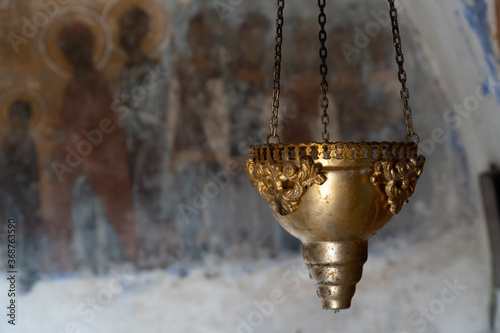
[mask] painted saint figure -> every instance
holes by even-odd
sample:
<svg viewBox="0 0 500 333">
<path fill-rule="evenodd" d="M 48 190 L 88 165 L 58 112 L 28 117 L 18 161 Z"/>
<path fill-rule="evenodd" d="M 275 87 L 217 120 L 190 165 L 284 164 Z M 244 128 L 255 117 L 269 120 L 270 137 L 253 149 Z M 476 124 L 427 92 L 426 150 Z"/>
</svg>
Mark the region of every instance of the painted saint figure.
<svg viewBox="0 0 500 333">
<path fill-rule="evenodd" d="M 18 266 L 22 267 L 21 288 L 29 290 L 37 278 L 38 264 L 41 260 L 39 252 L 39 244 L 43 231 L 43 226 L 40 214 L 39 177 L 38 159 L 35 144 L 28 130 L 29 121 L 32 115 L 31 105 L 27 100 L 17 99 L 10 104 L 8 112 L 10 126 L 1 147 L 2 159 L 1 169 L 5 192 L 4 203 L 5 220 L 12 218 L 16 220 L 17 241 L 16 246 L 18 250 Z"/>
<path fill-rule="evenodd" d="M 272 54 L 268 44 L 263 42 L 271 23 L 266 17 L 258 13 L 251 13 L 246 16 L 241 26 L 236 31 L 236 40 L 241 42 L 235 43 L 237 54 L 231 65 L 231 70 L 226 83 L 228 95 L 230 134 L 229 144 L 231 160 L 238 166 L 240 171 L 232 177 L 227 190 L 234 203 L 229 208 L 230 220 L 239 223 L 230 223 L 228 227 L 231 243 L 236 246 L 243 245 L 252 245 L 247 251 L 249 255 L 255 255 L 255 251 L 265 250 L 270 252 L 276 250 L 277 242 L 275 231 L 268 225 L 272 225 L 266 215 L 268 210 L 265 202 L 252 194 L 254 190 L 250 184 L 247 175 L 243 172 L 250 145 L 261 143 L 262 130 L 266 122 L 271 99 L 267 94 L 271 89 L 268 69 L 265 65 L 267 50 Z"/>
<path fill-rule="evenodd" d="M 282 142 L 295 143 L 316 141 L 321 139 L 322 128 L 320 126 L 320 88 L 319 90 L 320 77 L 318 74 L 320 62 L 319 54 L 314 50 L 319 49 L 318 41 L 314 38 L 317 34 L 316 26 L 310 24 L 313 20 L 307 19 L 302 21 L 298 21 L 293 27 L 293 43 L 288 44 L 289 49 L 288 54 L 291 54 L 290 63 L 291 70 L 284 72 L 283 82 L 288 82 L 283 86 L 282 97 L 283 95 L 284 113 L 280 120 L 283 125 L 283 129 L 281 138 Z M 304 52 L 300 50 L 311 50 L 308 52 Z M 334 110 L 330 110 L 330 116 Z M 332 137 L 336 134 L 332 133 Z"/>
<path fill-rule="evenodd" d="M 210 12 L 202 11 L 191 19 L 187 34 L 187 40 L 191 53 L 190 57 L 177 60 L 178 93 L 174 94 L 178 97 L 177 125 L 174 139 L 172 164 L 175 169 L 179 202 L 176 221 L 183 243 L 183 257 L 187 260 L 199 260 L 207 252 L 222 253 L 225 242 L 225 220 L 224 194 L 222 190 L 201 210 L 193 209 L 195 193 L 212 181 L 212 177 L 222 171 L 221 166 L 227 158 L 227 148 L 228 131 L 226 110 L 223 106 L 225 97 L 224 84 L 220 64 L 215 56 L 217 49 L 217 41 L 218 21 L 212 17 Z"/>
<path fill-rule="evenodd" d="M 56 247 L 55 255 L 62 270 L 71 270 L 72 266 L 71 254 L 72 234 L 71 218 L 72 214 L 72 187 L 78 176 L 85 175 L 101 202 L 108 220 L 117 235 L 126 260 L 135 263 L 137 254 L 137 244 L 135 235 L 130 178 L 124 131 L 118 121 L 117 114 L 112 111 L 112 96 L 106 79 L 95 67 L 92 56 L 94 37 L 89 27 L 82 22 L 73 22 L 64 26 L 59 33 L 59 47 L 73 68 L 73 74 L 64 91 L 60 119 L 61 142 L 55 147 L 52 168 L 55 173 L 53 181 L 54 197 L 52 236 Z"/>
<path fill-rule="evenodd" d="M 267 111 L 270 103 L 267 94 L 271 87 L 269 80 L 269 72 L 266 66 L 267 45 L 263 43 L 271 21 L 259 13 L 250 13 L 237 32 L 237 40 L 245 42 L 236 43 L 237 52 L 238 56 L 232 64 L 232 71 L 227 83 L 229 108 L 230 134 L 230 156 L 235 157 L 246 157 L 250 145 L 259 143 L 258 135 L 267 119 L 263 119 L 264 114 L 267 118 Z"/>
<path fill-rule="evenodd" d="M 158 240 L 150 239 L 155 233 L 162 219 L 162 191 L 164 164 L 167 152 L 166 139 L 167 84 L 165 71 L 158 61 L 149 57 L 142 49 L 141 45 L 150 28 L 150 17 L 148 13 L 139 7 L 132 7 L 125 10 L 119 20 L 119 37 L 120 45 L 126 55 L 126 61 L 120 72 L 119 78 L 115 92 L 115 97 L 127 111 L 120 119 L 126 135 L 131 181 L 136 211 L 137 222 L 141 223 L 138 236 L 141 241 L 140 250 L 141 262 L 148 258 L 141 258 L 158 255 Z"/>
</svg>

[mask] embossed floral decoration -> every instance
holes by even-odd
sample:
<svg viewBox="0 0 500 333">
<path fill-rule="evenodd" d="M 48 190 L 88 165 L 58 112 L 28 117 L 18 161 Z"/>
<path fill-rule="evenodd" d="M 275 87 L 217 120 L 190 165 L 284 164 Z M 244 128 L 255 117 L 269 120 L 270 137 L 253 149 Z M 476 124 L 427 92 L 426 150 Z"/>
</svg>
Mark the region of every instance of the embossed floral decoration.
<svg viewBox="0 0 500 333">
<path fill-rule="evenodd" d="M 398 214 L 404 204 L 408 203 L 408 199 L 413 193 L 417 182 L 423 170 L 423 166 L 425 162 L 425 157 L 421 155 L 413 158 L 395 158 L 392 156 L 386 156 L 381 161 L 377 161 L 374 166 L 374 172 L 370 179 L 373 184 L 382 186 L 388 199 L 388 203 L 392 214 Z"/>
<path fill-rule="evenodd" d="M 256 163 L 254 159 L 248 159 L 246 165 L 246 171 L 249 175 L 251 184 L 258 187 L 260 194 L 265 198 L 278 214 L 284 216 L 292 213 L 296 211 L 308 186 L 315 184 L 321 185 L 326 181 L 326 177 L 321 171 L 322 165 L 313 161 L 311 157 L 306 156 L 297 161 L 288 161 L 281 163 L 277 163 L 270 159 L 264 163 Z"/>
</svg>

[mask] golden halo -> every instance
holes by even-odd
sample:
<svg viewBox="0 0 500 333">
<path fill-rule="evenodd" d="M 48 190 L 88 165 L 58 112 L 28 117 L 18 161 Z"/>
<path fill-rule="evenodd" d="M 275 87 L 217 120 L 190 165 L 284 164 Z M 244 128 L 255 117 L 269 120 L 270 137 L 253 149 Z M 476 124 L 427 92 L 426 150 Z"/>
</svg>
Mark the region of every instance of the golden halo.
<svg viewBox="0 0 500 333">
<path fill-rule="evenodd" d="M 152 0 L 111 0 L 106 6 L 103 12 L 103 15 L 113 36 L 113 42 L 116 49 L 121 49 L 119 41 L 119 20 L 124 11 L 132 7 L 138 7 L 145 11 L 150 16 L 150 28 L 148 33 L 144 39 L 142 45 L 143 51 L 147 54 L 155 54 L 164 49 L 170 37 L 170 33 L 168 21 L 168 16 L 166 11 L 162 4 L 158 1 Z"/>
<path fill-rule="evenodd" d="M 29 133 L 36 134 L 41 131 L 45 124 L 47 119 L 47 107 L 43 99 L 38 94 L 31 90 L 26 88 L 14 88 L 5 92 L 0 98 L 0 132 L 5 134 L 9 126 L 9 108 L 12 102 L 18 99 L 22 99 L 28 101 L 31 106 L 31 119 L 29 125 Z"/>
<path fill-rule="evenodd" d="M 60 11 L 57 16 L 52 19 L 50 24 L 43 29 L 40 36 L 38 45 L 43 58 L 48 67 L 60 75 L 68 77 L 72 72 L 72 67 L 68 62 L 58 45 L 58 35 L 63 25 L 73 22 L 80 22 L 86 24 L 90 29 L 94 37 L 94 44 L 93 57 L 96 68 L 101 69 L 107 64 L 111 51 L 111 36 L 107 26 L 98 13 L 88 9 L 80 7 L 70 7 Z"/>
</svg>

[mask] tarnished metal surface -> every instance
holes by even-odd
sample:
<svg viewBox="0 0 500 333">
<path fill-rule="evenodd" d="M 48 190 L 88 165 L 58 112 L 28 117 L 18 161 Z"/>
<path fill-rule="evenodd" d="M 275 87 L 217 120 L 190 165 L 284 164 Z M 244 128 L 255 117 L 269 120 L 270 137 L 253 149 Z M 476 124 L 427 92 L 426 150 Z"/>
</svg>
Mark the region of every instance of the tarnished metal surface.
<svg viewBox="0 0 500 333">
<path fill-rule="evenodd" d="M 317 293 L 323 300 L 323 308 L 336 310 L 349 308 L 355 291 L 355 287 L 361 278 L 363 265 L 367 258 L 367 241 L 393 217 L 408 200 L 422 171 L 425 158 L 417 155 L 417 145 L 413 143 L 396 142 L 348 143 L 314 143 L 294 145 L 265 145 L 252 147 L 247 170 L 253 185 L 257 186 L 263 195 L 269 202 L 275 216 L 284 229 L 303 242 L 304 260 L 317 287 Z M 260 177 L 255 168 L 268 168 L 265 170 L 282 170 L 287 163 L 296 166 L 288 179 L 278 172 L 275 176 Z M 283 214 L 282 207 L 290 207 L 290 200 L 281 193 L 297 193 L 297 176 L 309 181 L 300 183 L 300 201 L 293 201 L 293 208 Z M 261 191 L 264 189 L 280 189 L 277 191 Z M 298 172 L 298 166 L 303 166 L 304 171 Z"/>
<path fill-rule="evenodd" d="M 366 240 L 362 241 L 350 241 L 319 242 L 303 243 L 303 253 L 304 261 L 309 269 L 310 275 L 316 286 L 318 296 L 322 298 L 322 304 L 324 309 L 331 309 L 336 310 L 349 308 L 351 304 L 351 300 L 355 293 L 356 285 L 360 280 L 362 275 L 363 266 L 367 259 L 367 251 L 368 243 Z"/>
</svg>

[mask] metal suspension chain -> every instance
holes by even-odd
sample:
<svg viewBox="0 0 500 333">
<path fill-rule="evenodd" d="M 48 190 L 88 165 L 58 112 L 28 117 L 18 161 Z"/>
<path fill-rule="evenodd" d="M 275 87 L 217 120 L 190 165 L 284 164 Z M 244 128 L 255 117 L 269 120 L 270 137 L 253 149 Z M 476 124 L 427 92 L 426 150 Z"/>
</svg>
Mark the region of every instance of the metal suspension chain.
<svg viewBox="0 0 500 333">
<path fill-rule="evenodd" d="M 274 62 L 273 89 L 272 112 L 270 123 L 270 133 L 267 138 L 267 143 L 268 145 L 271 138 L 275 138 L 278 144 L 280 143 L 280 139 L 277 133 L 278 127 L 278 122 L 280 90 L 281 63 L 282 53 L 283 31 L 284 18 L 283 12 L 285 4 L 285 0 L 277 0 L 277 7 L 276 31 L 275 40 Z"/>
<path fill-rule="evenodd" d="M 330 137 L 329 136 L 328 126 L 329 124 L 329 116 L 327 112 L 329 104 L 327 93 L 329 88 L 327 78 L 328 71 L 328 67 L 326 62 L 327 56 L 327 50 L 326 45 L 327 37 L 327 33 L 325 29 L 326 19 L 326 15 L 324 11 L 326 4 L 326 0 L 318 0 L 318 4 L 320 9 L 319 19 L 319 23 L 321 28 L 319 34 L 319 38 L 321 45 L 319 53 L 321 60 L 320 69 L 320 73 L 322 77 L 321 86 L 321 90 L 323 94 L 320 101 L 322 110 L 322 114 L 321 119 L 323 127 L 322 137 L 324 142 L 328 142 Z"/>
<path fill-rule="evenodd" d="M 412 110 L 409 104 L 410 93 L 406 85 L 407 77 L 406 71 L 404 69 L 404 58 L 398 21 L 398 15 L 397 10 L 395 4 L 395 0 L 388 0 L 390 7 L 390 14 L 392 26 L 393 40 L 396 52 L 395 58 L 399 69 L 398 73 L 398 77 L 402 87 L 400 94 L 401 94 L 401 98 L 404 104 L 403 113 L 406 119 L 407 133 L 405 137 L 405 142 L 408 142 L 408 138 L 414 137 L 418 145 L 420 140 L 418 135 L 415 132 L 413 128 L 412 117 Z"/>
</svg>

